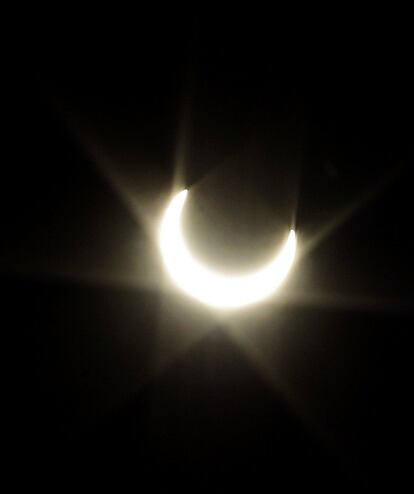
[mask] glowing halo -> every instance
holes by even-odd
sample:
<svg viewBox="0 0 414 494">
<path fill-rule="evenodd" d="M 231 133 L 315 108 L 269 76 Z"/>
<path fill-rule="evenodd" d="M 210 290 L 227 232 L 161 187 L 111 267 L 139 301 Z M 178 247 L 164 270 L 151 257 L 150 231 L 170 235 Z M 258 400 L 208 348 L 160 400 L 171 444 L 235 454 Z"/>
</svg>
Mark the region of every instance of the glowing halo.
<svg viewBox="0 0 414 494">
<path fill-rule="evenodd" d="M 184 240 L 181 227 L 181 216 L 188 191 L 185 189 L 176 195 L 167 207 L 161 222 L 159 233 L 159 243 L 162 257 L 167 271 L 176 284 L 185 292 L 192 297 L 208 305 L 219 308 L 237 308 L 252 304 L 261 300 L 274 293 L 284 280 L 289 272 L 294 260 L 296 249 L 296 235 L 294 230 L 290 230 L 288 238 L 284 246 L 271 262 L 257 271 L 243 276 L 224 276 L 207 268 L 195 259 L 187 247 Z"/>
</svg>

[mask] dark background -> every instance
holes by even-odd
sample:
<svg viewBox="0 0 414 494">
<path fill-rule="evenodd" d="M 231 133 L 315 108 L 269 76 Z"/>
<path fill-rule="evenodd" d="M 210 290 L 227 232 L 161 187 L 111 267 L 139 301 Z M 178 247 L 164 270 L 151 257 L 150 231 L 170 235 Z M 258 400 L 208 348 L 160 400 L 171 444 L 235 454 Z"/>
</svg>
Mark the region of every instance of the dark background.
<svg viewBox="0 0 414 494">
<path fill-rule="evenodd" d="M 410 54 L 411 33 L 400 18 L 337 14 L 321 24 L 290 22 L 281 14 L 191 14 L 135 14 L 131 21 L 97 20 L 63 24 L 64 14 L 30 34 L 22 29 L 3 96 L 7 134 L 2 172 L 2 236 L 1 267 L 5 307 L 2 329 L 6 380 L 12 392 L 5 405 L 12 414 L 3 425 L 10 440 L 8 454 L 20 477 L 57 478 L 60 486 L 75 477 L 133 479 L 138 487 L 149 475 L 153 482 L 194 481 L 195 490 L 212 480 L 269 482 L 274 488 L 323 486 L 334 492 L 357 485 L 403 484 L 411 479 L 412 461 L 412 224 L 412 138 L 413 102 Z M 189 243 L 203 260 L 230 272 L 256 266 L 269 256 L 292 224 L 298 230 L 299 246 L 309 246 L 284 285 L 286 297 L 222 318 L 174 291 L 165 279 L 153 232 L 175 183 L 191 188 L 184 221 Z"/>
</svg>

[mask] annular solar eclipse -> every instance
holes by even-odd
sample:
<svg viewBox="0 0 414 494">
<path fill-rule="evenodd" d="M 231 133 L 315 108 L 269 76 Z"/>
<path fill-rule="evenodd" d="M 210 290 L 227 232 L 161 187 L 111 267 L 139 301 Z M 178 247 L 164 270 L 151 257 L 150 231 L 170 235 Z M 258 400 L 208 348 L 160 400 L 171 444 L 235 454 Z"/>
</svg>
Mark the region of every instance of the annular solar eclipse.
<svg viewBox="0 0 414 494">
<path fill-rule="evenodd" d="M 185 189 L 174 196 L 166 209 L 162 219 L 159 234 L 159 243 L 162 257 L 167 271 L 176 285 L 188 295 L 209 306 L 225 309 L 237 309 L 261 301 L 274 293 L 286 278 L 294 261 L 297 241 L 295 231 L 291 229 L 284 245 L 271 262 L 254 272 L 241 276 L 225 276 L 205 266 L 192 255 L 184 240 L 181 223 L 181 218 L 188 191 Z"/>
</svg>

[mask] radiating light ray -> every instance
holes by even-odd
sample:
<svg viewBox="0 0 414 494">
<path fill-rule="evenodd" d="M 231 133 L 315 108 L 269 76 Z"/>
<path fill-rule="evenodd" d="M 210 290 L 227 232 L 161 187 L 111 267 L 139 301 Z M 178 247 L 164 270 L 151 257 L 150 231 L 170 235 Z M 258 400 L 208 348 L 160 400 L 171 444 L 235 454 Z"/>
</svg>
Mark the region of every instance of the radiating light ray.
<svg viewBox="0 0 414 494">
<path fill-rule="evenodd" d="M 332 438 L 321 422 L 318 418 L 310 415 L 306 405 L 302 390 L 296 389 L 293 384 L 286 377 L 281 375 L 279 370 L 271 361 L 246 334 L 237 327 L 231 324 L 227 324 L 224 329 L 231 339 L 242 352 L 264 380 L 283 403 L 294 417 L 296 417 L 310 435 L 330 449 L 334 451 L 335 445 Z"/>
<path fill-rule="evenodd" d="M 153 235 L 154 227 L 154 219 L 150 209 L 145 207 L 145 198 L 146 194 L 142 194 L 142 198 L 136 187 L 133 187 L 131 179 L 120 172 L 119 167 L 114 166 L 110 159 L 108 150 L 104 148 L 90 139 L 86 142 L 85 136 L 79 137 L 83 142 L 85 151 L 90 155 L 92 163 L 111 188 L 133 218 L 137 225 L 143 226 L 147 234 Z"/>
<path fill-rule="evenodd" d="M 76 143 L 82 150 L 91 165 L 110 187 L 119 202 L 123 204 L 139 230 L 144 230 L 144 236 L 148 244 L 157 242 L 157 220 L 163 195 L 159 193 L 159 187 L 155 184 L 139 184 L 121 170 L 119 163 L 115 164 L 115 159 L 108 147 L 102 145 L 92 129 L 79 117 L 72 112 L 68 113 L 60 101 L 56 98 L 52 98 L 51 102 Z M 153 260 L 149 261 L 146 257 L 141 270 L 139 262 L 133 262 L 128 272 L 115 268 L 103 269 L 93 265 L 86 267 L 79 264 L 63 264 L 54 265 L 52 260 L 48 261 L 47 266 L 39 268 L 38 263 L 23 263 L 18 267 L 19 271 L 25 270 L 27 274 L 42 279 L 51 279 L 56 278 L 73 280 L 87 284 L 123 286 L 132 288 L 152 290 L 161 288 L 161 281 L 156 272 L 158 267 Z M 153 192 L 158 189 L 157 194 Z"/>
<path fill-rule="evenodd" d="M 313 291 L 306 293 L 302 293 L 292 292 L 283 294 L 278 301 L 279 304 L 286 306 L 292 306 L 298 308 L 310 308 L 330 310 L 334 309 L 344 311 L 403 314 L 414 312 L 414 306 L 413 299 L 408 297 L 401 297 L 397 298 L 380 296 L 375 294 L 367 295 L 360 294 L 358 295 L 353 294 L 329 293 Z"/>
<path fill-rule="evenodd" d="M 191 89 L 192 85 L 188 76 L 184 94 L 179 118 L 174 157 L 172 190 L 181 190 L 188 181 L 187 172 L 187 158 L 189 138 L 191 131 L 190 125 L 191 117 Z"/>
<path fill-rule="evenodd" d="M 365 205 L 380 195 L 392 182 L 398 175 L 403 166 L 397 166 L 386 173 L 369 186 L 357 197 L 335 214 L 332 217 L 325 225 L 323 225 L 315 235 L 308 239 L 304 239 L 302 243 L 300 255 L 298 255 L 298 262 L 301 258 L 305 257 L 346 222 L 350 219 Z"/>
<path fill-rule="evenodd" d="M 18 266 L 8 266 L 7 270 L 0 269 L 2 275 L 17 277 L 23 277 L 37 281 L 54 282 L 65 281 L 87 286 L 106 287 L 144 291 L 158 293 L 163 287 L 160 279 L 156 279 L 152 276 L 139 276 L 135 273 L 121 271 L 93 269 L 93 267 L 85 268 L 76 264 L 67 264 L 64 266 L 50 263 L 41 267 L 38 262 L 36 265 L 20 263 Z"/>
<path fill-rule="evenodd" d="M 111 158 L 108 147 L 103 147 L 96 135 L 96 130 L 86 123 L 84 118 L 77 114 L 73 111 L 69 111 L 67 107 L 59 97 L 55 94 L 53 89 L 50 86 L 47 90 L 49 101 L 60 118 L 62 123 L 68 130 L 72 138 L 88 158 L 91 165 L 107 183 L 121 202 L 127 209 L 137 224 L 147 226 L 149 222 L 138 198 L 136 192 L 131 187 L 131 181 L 120 173 Z"/>
<path fill-rule="evenodd" d="M 157 377 L 168 371 L 168 369 L 186 356 L 197 345 L 202 344 L 203 340 L 211 334 L 217 327 L 214 320 L 208 318 L 195 320 L 190 317 L 189 320 L 183 321 L 182 314 L 172 313 L 170 304 L 171 298 L 166 303 L 165 298 L 161 304 L 157 331 L 156 335 L 154 359 L 154 367 L 153 378 Z M 171 327 L 174 322 L 175 328 L 172 332 Z"/>
</svg>

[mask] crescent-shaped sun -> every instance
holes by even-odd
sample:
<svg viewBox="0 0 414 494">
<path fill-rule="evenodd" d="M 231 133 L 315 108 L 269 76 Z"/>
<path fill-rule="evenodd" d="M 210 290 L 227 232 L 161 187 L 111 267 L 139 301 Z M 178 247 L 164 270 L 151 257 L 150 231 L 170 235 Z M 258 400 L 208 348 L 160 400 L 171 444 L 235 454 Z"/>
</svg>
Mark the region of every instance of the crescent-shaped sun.
<svg viewBox="0 0 414 494">
<path fill-rule="evenodd" d="M 207 305 L 219 308 L 239 308 L 262 300 L 275 292 L 285 279 L 294 261 L 296 249 L 296 235 L 294 230 L 290 230 L 286 243 L 271 262 L 257 271 L 243 276 L 225 276 L 206 267 L 193 257 L 184 240 L 181 225 L 181 217 L 188 191 L 184 190 L 175 196 L 167 207 L 161 222 L 159 233 L 159 242 L 161 253 L 166 269 L 176 284 L 189 295 Z"/>
</svg>

